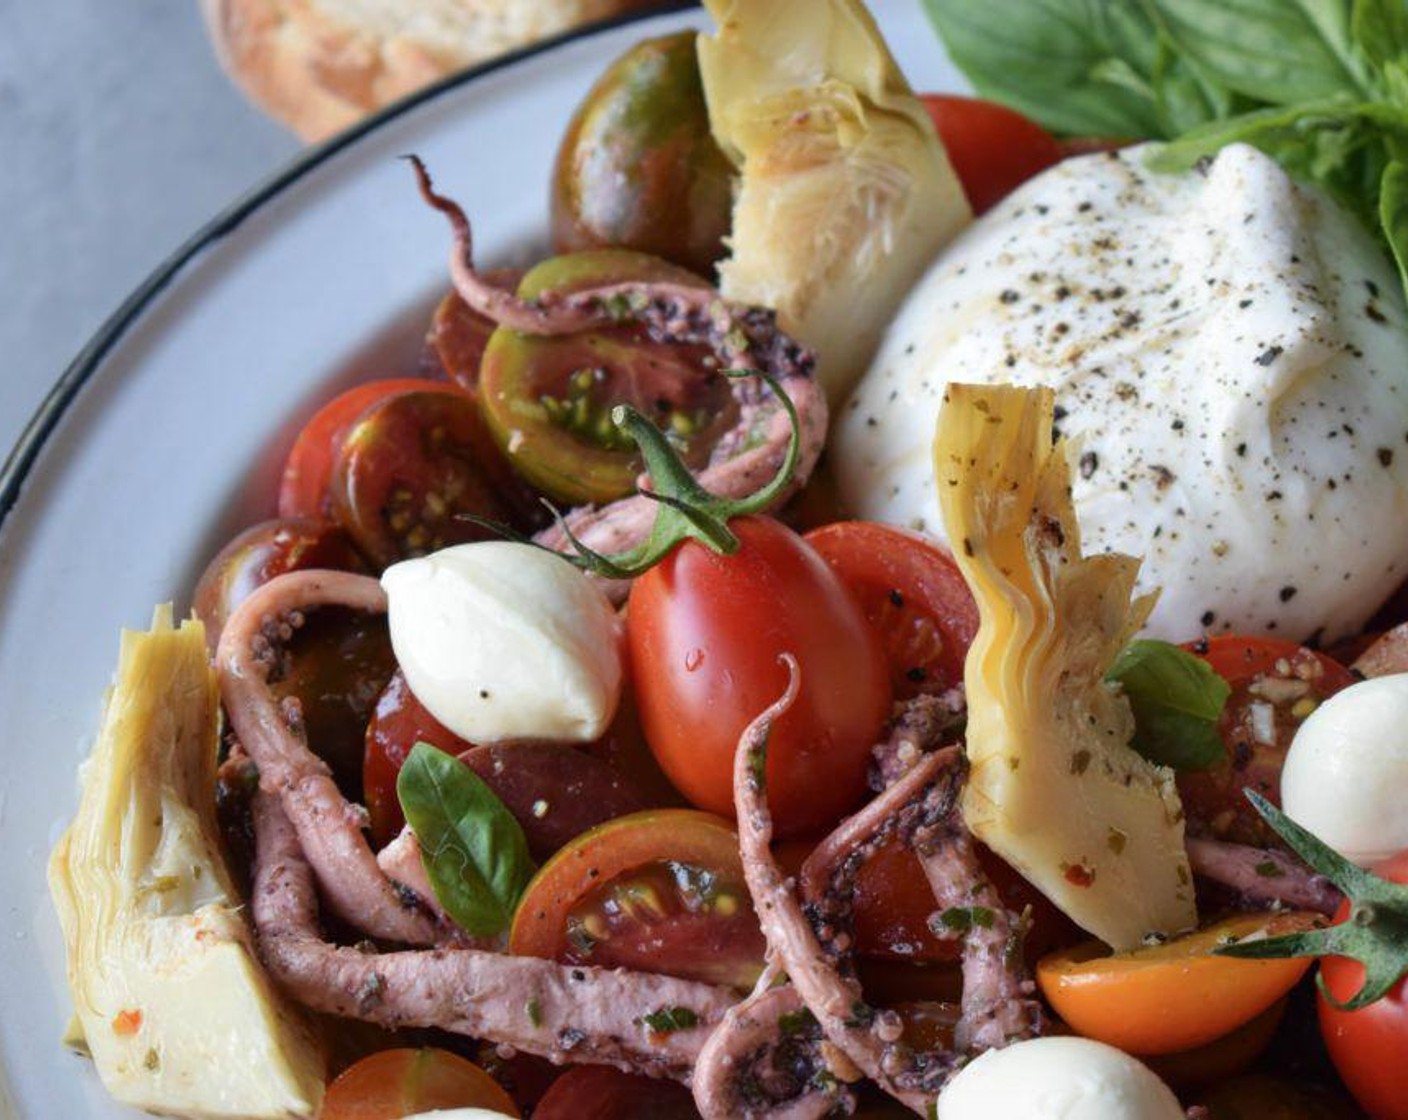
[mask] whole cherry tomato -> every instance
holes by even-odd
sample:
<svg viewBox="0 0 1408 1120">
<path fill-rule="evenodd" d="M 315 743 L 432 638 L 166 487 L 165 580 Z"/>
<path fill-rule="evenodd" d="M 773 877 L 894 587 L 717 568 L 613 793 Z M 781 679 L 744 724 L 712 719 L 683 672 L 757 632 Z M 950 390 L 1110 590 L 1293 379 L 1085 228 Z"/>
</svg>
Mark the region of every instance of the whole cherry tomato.
<svg viewBox="0 0 1408 1120">
<path fill-rule="evenodd" d="M 1059 162 L 1065 156 L 1060 144 L 1039 125 L 1012 109 L 991 101 L 959 96 L 929 94 L 921 98 L 930 115 L 972 207 L 976 214 L 984 213 L 1023 182 Z"/>
<path fill-rule="evenodd" d="M 1188 648 L 1205 660 L 1233 688 L 1218 723 L 1226 754 L 1224 760 L 1206 770 L 1178 772 L 1177 785 L 1191 826 L 1198 834 L 1258 846 L 1280 846 L 1280 841 L 1242 793 L 1248 787 L 1280 806 L 1280 774 L 1292 740 L 1301 722 L 1325 699 L 1352 683 L 1355 677 L 1334 659 L 1288 641 L 1225 635 L 1192 643 Z"/>
<path fill-rule="evenodd" d="M 797 700 L 773 727 L 767 762 L 767 795 L 779 836 L 826 829 L 862 798 L 871 751 L 890 713 L 891 693 L 885 653 L 854 599 L 824 561 L 794 532 L 772 519 L 750 517 L 730 523 L 742 546 L 733 555 L 722 555 L 689 539 L 632 584 L 627 627 L 634 691 L 646 740 L 672 781 L 694 805 L 725 816 L 733 816 L 732 772 L 740 736 L 755 718 L 785 693 L 789 675 L 780 655 L 792 654 L 801 669 Z"/>
<path fill-rule="evenodd" d="M 1399 980 L 1385 996 L 1355 1011 L 1341 1010 L 1320 994 L 1319 1013 L 1322 1034 L 1334 1064 L 1350 1091 L 1374 1120 L 1408 1120 L 1408 977 Z M 1322 957 L 1319 964 L 1325 990 L 1338 1001 L 1347 1001 L 1359 990 L 1365 974 L 1361 963 L 1344 957 Z M 1398 883 L 1408 883 L 1408 852 L 1402 852 L 1372 869 L 1379 877 Z M 1335 916 L 1336 922 L 1347 919 L 1350 904 L 1344 902 Z"/>
</svg>

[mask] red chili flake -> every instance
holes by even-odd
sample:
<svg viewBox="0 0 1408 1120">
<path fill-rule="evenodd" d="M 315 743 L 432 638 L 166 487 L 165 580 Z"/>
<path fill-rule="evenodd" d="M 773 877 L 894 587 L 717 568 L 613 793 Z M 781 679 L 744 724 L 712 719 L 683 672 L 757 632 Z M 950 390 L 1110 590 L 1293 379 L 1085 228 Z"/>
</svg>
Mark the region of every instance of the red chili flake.
<svg viewBox="0 0 1408 1120">
<path fill-rule="evenodd" d="M 141 1010 L 131 1009 L 125 1009 L 118 1012 L 114 1017 L 112 1023 L 112 1028 L 115 1034 L 125 1037 L 135 1034 L 142 1025 L 143 1017 Z"/>
<path fill-rule="evenodd" d="M 1095 871 L 1082 862 L 1078 864 L 1067 864 L 1063 866 L 1064 877 L 1070 883 L 1075 886 L 1084 888 L 1092 885 L 1095 879 Z"/>
</svg>

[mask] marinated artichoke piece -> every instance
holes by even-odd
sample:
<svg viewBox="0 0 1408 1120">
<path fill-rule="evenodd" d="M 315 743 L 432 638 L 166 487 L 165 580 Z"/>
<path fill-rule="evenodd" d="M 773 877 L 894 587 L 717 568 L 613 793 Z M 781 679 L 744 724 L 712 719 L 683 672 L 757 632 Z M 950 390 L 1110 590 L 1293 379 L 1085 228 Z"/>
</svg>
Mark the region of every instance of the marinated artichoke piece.
<svg viewBox="0 0 1408 1120">
<path fill-rule="evenodd" d="M 68 979 L 78 1021 L 67 1037 L 90 1052 L 105 1087 L 119 1102 L 150 1111 L 196 1118 L 313 1116 L 322 1100 L 324 1067 L 320 1050 L 302 1017 L 282 1001 L 258 963 L 236 890 L 220 854 L 214 798 L 219 702 L 201 623 L 189 620 L 176 629 L 168 606 L 157 609 L 151 632 L 124 632 L 116 683 L 109 694 L 98 739 L 84 771 L 78 813 L 51 856 L 48 880 L 66 942 Z"/>
<path fill-rule="evenodd" d="M 698 41 L 700 67 L 715 140 L 740 172 L 732 218 L 731 257 L 719 265 L 722 294 L 741 302 L 776 308 L 785 328 L 818 353 L 818 370 L 831 404 L 836 406 L 865 369 L 898 304 L 940 248 L 971 220 L 971 210 L 926 111 L 914 96 L 860 0 L 704 0 L 721 30 Z"/>
<path fill-rule="evenodd" d="M 1049 390 L 950 384 L 940 416 L 933 451 L 944 526 L 980 610 L 980 626 L 964 667 L 968 706 L 967 751 L 972 768 L 961 808 L 972 832 L 1022 873 L 1081 926 L 1119 950 L 1135 949 L 1151 934 L 1172 935 L 1197 925 L 1192 882 L 1184 845 L 1183 815 L 1172 771 L 1150 763 L 1129 747 L 1134 720 L 1125 697 L 1104 681 L 1106 670 L 1154 605 L 1152 597 L 1132 598 L 1139 560 L 1118 554 L 1083 556 L 1070 491 L 1070 470 L 1064 443 L 1052 444 L 1054 397 Z"/>
</svg>

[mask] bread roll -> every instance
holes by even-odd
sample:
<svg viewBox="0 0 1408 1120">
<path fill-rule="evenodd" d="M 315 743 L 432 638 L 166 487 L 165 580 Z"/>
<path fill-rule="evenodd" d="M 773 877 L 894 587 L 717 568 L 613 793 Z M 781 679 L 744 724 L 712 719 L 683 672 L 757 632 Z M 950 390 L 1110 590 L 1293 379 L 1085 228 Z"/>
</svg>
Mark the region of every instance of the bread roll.
<svg viewBox="0 0 1408 1120">
<path fill-rule="evenodd" d="M 201 0 L 218 57 L 228 73 L 253 101 L 308 141 L 323 139 L 372 111 L 442 76 L 579 24 L 659 4 L 659 0 Z"/>
</svg>

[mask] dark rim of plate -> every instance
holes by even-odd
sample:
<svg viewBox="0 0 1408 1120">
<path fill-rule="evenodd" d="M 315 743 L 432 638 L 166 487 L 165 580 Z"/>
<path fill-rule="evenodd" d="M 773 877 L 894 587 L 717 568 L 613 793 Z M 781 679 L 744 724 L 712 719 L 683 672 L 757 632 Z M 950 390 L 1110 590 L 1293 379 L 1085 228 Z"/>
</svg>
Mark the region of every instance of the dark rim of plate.
<svg viewBox="0 0 1408 1120">
<path fill-rule="evenodd" d="M 571 43 L 626 25 L 699 7 L 694 0 L 679 0 L 576 28 L 447 77 L 371 115 L 300 156 L 232 204 L 183 243 L 140 284 L 113 312 L 58 378 L 29 421 L 0 470 L 0 531 L 18 502 L 24 486 L 48 440 L 79 393 L 100 368 L 108 354 L 140 316 L 194 257 L 229 234 L 259 209 L 335 155 L 396 118 L 491 73 Z"/>
</svg>

